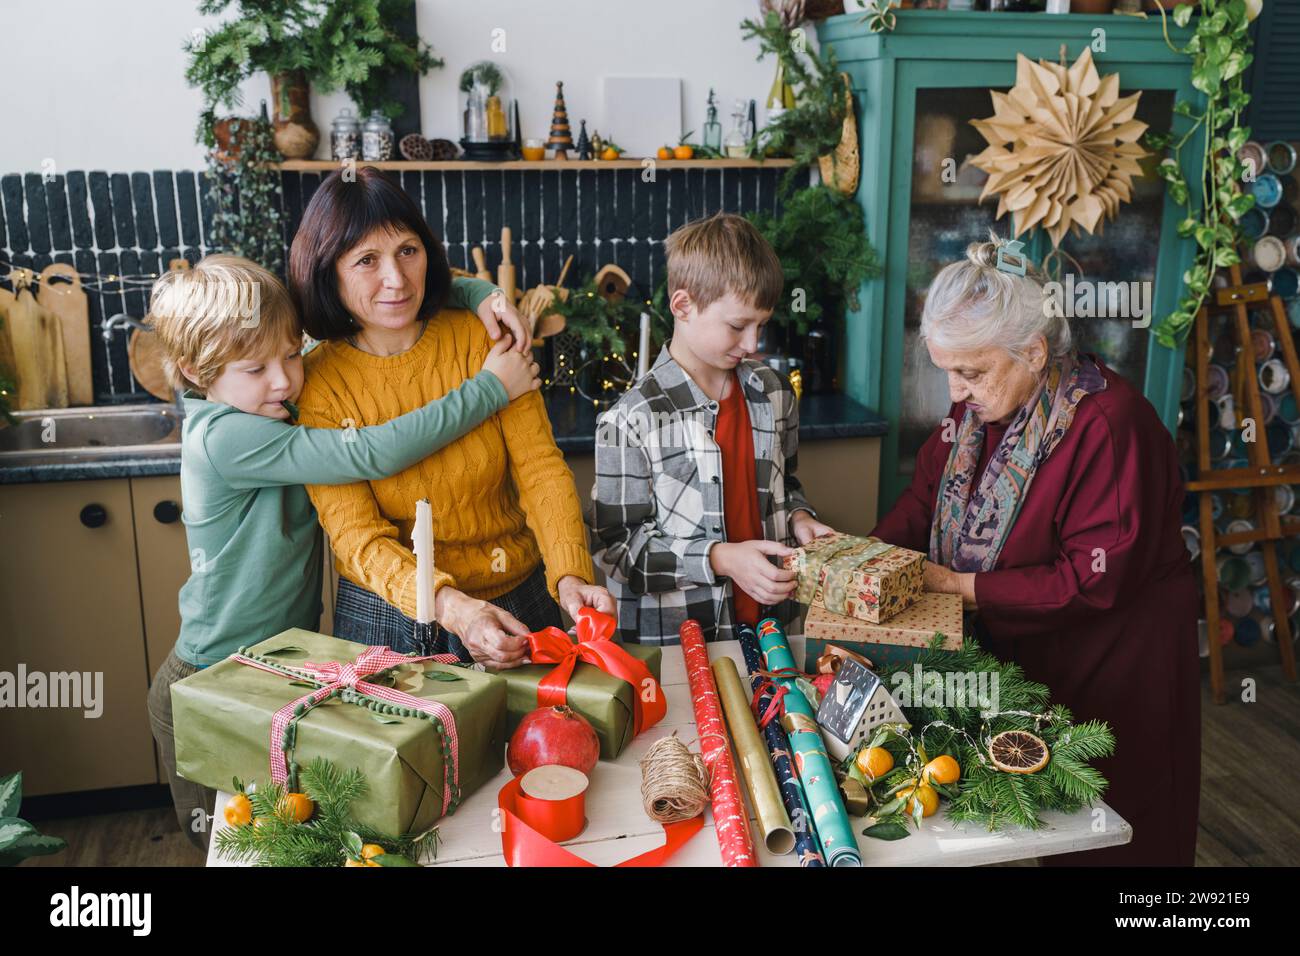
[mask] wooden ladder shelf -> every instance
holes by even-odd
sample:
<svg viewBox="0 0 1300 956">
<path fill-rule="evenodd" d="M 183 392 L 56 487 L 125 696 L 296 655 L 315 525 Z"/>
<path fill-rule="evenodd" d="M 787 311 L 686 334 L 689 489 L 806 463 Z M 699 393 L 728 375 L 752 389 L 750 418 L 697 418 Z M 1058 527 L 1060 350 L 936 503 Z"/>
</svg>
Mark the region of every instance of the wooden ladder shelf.
<svg viewBox="0 0 1300 956">
<path fill-rule="evenodd" d="M 1270 296 L 1264 283 L 1243 285 L 1239 265 L 1229 268 L 1231 286 L 1216 290 L 1215 305 L 1198 311 L 1195 324 L 1196 418 L 1198 457 L 1198 479 L 1187 483 L 1187 490 L 1199 493 L 1201 551 L 1213 699 L 1220 704 L 1226 702 L 1222 648 L 1219 641 L 1220 613 L 1216 553 L 1219 548 L 1259 541 L 1265 566 L 1279 654 L 1285 676 L 1295 682 L 1296 666 L 1289 616 L 1292 595 L 1282 582 L 1276 544 L 1287 536 L 1300 535 L 1300 519 L 1279 516 L 1273 489 L 1278 485 L 1300 485 L 1300 464 L 1280 465 L 1271 460 L 1265 433 L 1263 407 L 1255 367 L 1247 304 L 1268 301 L 1276 339 L 1290 375 L 1290 390 L 1300 408 L 1300 364 L 1285 312 L 1279 296 Z M 1254 440 L 1246 443 L 1249 466 L 1213 470 L 1209 437 L 1211 406 L 1207 388 L 1211 350 L 1210 313 L 1232 312 L 1237 345 L 1236 377 L 1245 392 L 1247 416 L 1254 420 Z M 1230 534 L 1218 534 L 1213 521 L 1211 496 L 1212 492 L 1251 489 L 1254 493 L 1257 528 Z"/>
</svg>

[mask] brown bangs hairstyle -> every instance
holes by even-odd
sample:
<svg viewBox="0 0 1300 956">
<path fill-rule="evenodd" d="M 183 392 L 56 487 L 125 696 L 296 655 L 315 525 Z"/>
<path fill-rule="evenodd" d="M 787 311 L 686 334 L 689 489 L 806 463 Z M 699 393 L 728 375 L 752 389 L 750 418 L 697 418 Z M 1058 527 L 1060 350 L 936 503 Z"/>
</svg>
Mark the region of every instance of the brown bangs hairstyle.
<svg viewBox="0 0 1300 956">
<path fill-rule="evenodd" d="M 409 230 L 417 235 L 425 248 L 427 267 L 419 318 L 430 318 L 445 305 L 452 279 L 445 248 L 429 227 L 416 204 L 402 188 L 374 167 L 359 167 L 352 182 L 344 179 L 342 170 L 336 170 L 323 181 L 308 204 L 292 244 L 288 271 L 289 285 L 305 331 L 316 340 L 342 339 L 360 329 L 339 295 L 336 265 L 339 258 L 374 230 Z"/>
</svg>

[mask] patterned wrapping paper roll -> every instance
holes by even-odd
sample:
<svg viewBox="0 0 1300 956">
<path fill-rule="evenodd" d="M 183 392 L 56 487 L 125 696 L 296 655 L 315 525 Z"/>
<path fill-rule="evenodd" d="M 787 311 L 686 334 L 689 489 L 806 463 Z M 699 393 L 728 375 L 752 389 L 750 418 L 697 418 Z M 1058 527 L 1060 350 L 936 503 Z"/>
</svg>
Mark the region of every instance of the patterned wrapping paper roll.
<svg viewBox="0 0 1300 956">
<path fill-rule="evenodd" d="M 724 864 L 731 867 L 751 867 L 759 865 L 748 826 L 748 813 L 739 789 L 735 766 L 732 760 L 720 700 L 714 683 L 702 630 L 695 620 L 687 620 L 680 628 L 680 638 L 693 704 L 703 759 L 710 770 L 711 784 L 711 802 L 718 842 Z"/>
<path fill-rule="evenodd" d="M 782 800 L 795 832 L 795 851 L 801 866 L 811 868 L 825 866 L 812 816 L 807 809 L 804 792 L 792 765 L 790 745 L 784 729 L 777 720 L 771 720 L 762 730 L 780 789 Z M 753 628 L 747 625 L 740 625 L 737 630 L 739 641 L 746 663 L 752 690 L 756 693 L 766 680 L 759 673 L 763 668 L 758 641 Z M 765 713 L 773 695 L 769 689 L 759 697 L 759 713 Z"/>
<path fill-rule="evenodd" d="M 826 749 L 811 706 L 792 678 L 776 677 L 776 681 L 790 689 L 785 696 L 782 720 L 788 734 L 808 803 L 811 808 L 824 855 L 830 866 L 861 866 L 861 858 L 848 816 L 841 799 L 832 763 Z M 783 630 L 775 618 L 767 618 L 759 623 L 759 642 L 768 671 L 797 670 Z"/>
</svg>

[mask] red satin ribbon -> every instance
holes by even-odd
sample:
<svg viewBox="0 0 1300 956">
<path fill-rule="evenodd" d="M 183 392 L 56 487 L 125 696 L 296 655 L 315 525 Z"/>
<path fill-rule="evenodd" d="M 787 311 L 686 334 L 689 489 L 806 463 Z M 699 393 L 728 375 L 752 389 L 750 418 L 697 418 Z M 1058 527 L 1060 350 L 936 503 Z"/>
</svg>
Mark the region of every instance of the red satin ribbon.
<svg viewBox="0 0 1300 956">
<path fill-rule="evenodd" d="M 556 663 L 556 667 L 544 676 L 538 686 L 538 707 L 567 703 L 567 687 L 577 663 L 583 661 L 594 665 L 603 671 L 632 685 L 634 708 L 634 735 L 659 722 L 666 715 L 667 703 L 662 688 L 645 663 L 630 655 L 611 639 L 617 627 L 615 617 L 591 608 L 582 608 L 576 622 L 577 644 L 565 632 L 555 627 L 548 627 L 528 635 L 529 656 L 533 663 Z M 651 700 L 645 700 L 647 689 Z"/>
<path fill-rule="evenodd" d="M 498 802 L 503 820 L 502 843 L 503 855 L 508 866 L 535 867 L 592 867 L 596 865 L 570 852 L 524 822 L 517 814 L 516 805 L 521 793 L 521 778 L 514 778 L 499 791 Z M 664 845 L 616 864 L 617 867 L 658 867 L 673 855 L 703 827 L 704 818 L 703 814 L 689 820 L 663 825 L 666 839 Z"/>
</svg>

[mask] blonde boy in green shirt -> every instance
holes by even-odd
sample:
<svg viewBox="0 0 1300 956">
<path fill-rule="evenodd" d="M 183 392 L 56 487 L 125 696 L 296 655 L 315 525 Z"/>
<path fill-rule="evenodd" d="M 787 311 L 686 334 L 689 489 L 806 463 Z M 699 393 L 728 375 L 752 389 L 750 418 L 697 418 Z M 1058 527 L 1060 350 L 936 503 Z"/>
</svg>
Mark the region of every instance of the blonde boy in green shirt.
<svg viewBox="0 0 1300 956">
<path fill-rule="evenodd" d="M 502 335 L 478 374 L 450 394 L 382 425 L 342 430 L 294 426 L 295 402 L 303 385 L 302 326 L 287 290 L 274 275 L 244 258 L 212 254 L 191 270 L 164 275 L 153 288 L 148 319 L 164 348 L 167 373 L 177 387 L 186 388 L 181 471 L 183 513 L 193 572 L 179 594 L 181 629 L 175 646 L 156 674 L 149 692 L 150 721 L 168 776 L 180 826 L 197 846 L 207 846 L 207 816 L 216 794 L 177 777 L 169 685 L 245 646 L 292 627 L 317 630 L 321 611 L 323 538 L 304 484 L 340 484 L 384 478 L 401 471 L 471 431 L 517 397 L 540 386 L 521 321 L 490 283 L 472 279 L 454 279 L 449 305 L 477 312 L 493 334 L 498 309 L 515 336 Z"/>
</svg>

